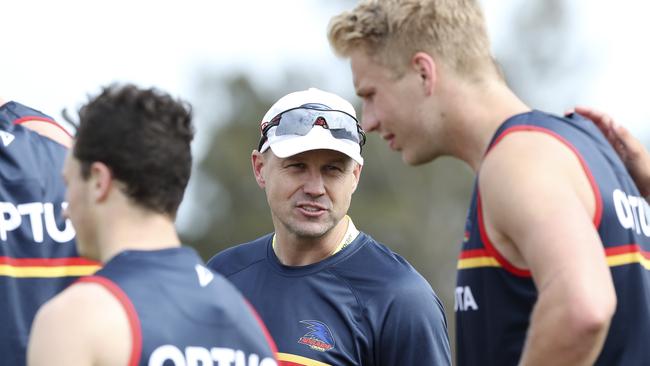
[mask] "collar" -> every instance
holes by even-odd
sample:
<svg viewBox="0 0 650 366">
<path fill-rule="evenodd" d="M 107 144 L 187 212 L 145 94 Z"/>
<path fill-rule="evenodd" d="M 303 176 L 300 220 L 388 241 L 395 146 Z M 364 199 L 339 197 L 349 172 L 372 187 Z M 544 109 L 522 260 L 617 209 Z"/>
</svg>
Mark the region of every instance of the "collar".
<svg viewBox="0 0 650 366">
<path fill-rule="evenodd" d="M 328 256 L 332 256 L 339 252 L 357 238 L 360 232 L 355 226 L 353 222 L 349 216 L 345 215 L 344 219 L 347 219 L 348 224 L 347 227 L 346 232 L 341 241 L 333 251 Z M 276 236 L 274 233 L 272 241 L 272 247 L 275 252 L 276 249 Z"/>
</svg>

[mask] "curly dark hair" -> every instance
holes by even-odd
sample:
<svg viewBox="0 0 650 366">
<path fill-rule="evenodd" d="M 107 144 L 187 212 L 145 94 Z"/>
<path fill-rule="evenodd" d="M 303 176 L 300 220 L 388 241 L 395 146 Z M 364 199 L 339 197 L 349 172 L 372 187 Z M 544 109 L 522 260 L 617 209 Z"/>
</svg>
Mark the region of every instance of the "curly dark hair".
<svg viewBox="0 0 650 366">
<path fill-rule="evenodd" d="M 90 176 L 90 167 L 93 162 L 102 162 L 110 168 L 114 177 L 125 185 L 125 194 L 138 204 L 150 210 L 174 217 L 181 201 L 190 176 L 192 160 L 190 146 L 194 134 L 191 107 L 188 103 L 173 98 L 168 94 L 155 88 L 141 89 L 131 84 L 123 85 L 113 84 L 102 89 L 101 93 L 80 108 L 79 113 L 79 122 L 74 145 L 73 154 L 81 163 L 81 172 L 84 179 Z"/>
</svg>

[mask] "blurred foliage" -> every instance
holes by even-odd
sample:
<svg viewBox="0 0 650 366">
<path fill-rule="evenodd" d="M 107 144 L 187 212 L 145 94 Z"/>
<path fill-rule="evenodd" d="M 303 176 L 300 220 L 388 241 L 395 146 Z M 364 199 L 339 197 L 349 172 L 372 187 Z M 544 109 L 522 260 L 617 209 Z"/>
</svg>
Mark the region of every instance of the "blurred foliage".
<svg viewBox="0 0 650 366">
<path fill-rule="evenodd" d="M 402 163 L 400 155 L 389 150 L 380 137 L 370 133 L 362 155 L 366 158 L 361 177 L 361 182 L 353 198 L 350 214 L 357 226 L 407 259 L 431 284 L 445 305 L 450 325 L 450 333 L 453 338 L 453 296 L 455 284 L 455 266 L 464 227 L 466 208 L 469 201 L 473 177 L 470 169 L 459 161 L 445 158 L 423 167 L 413 168 Z M 187 197 L 205 208 L 202 212 L 211 213 L 209 228 L 197 237 L 185 241 L 193 245 L 206 260 L 219 251 L 236 244 L 252 240 L 273 230 L 270 214 L 265 195 L 254 180 L 250 159 L 251 152 L 257 146 L 259 137 L 259 121 L 271 104 L 287 92 L 304 89 L 304 85 L 293 88 L 291 80 L 304 80 L 304 76 L 289 76 L 281 91 L 272 92 L 270 96 L 258 90 L 246 76 L 240 75 L 225 79 L 204 80 L 202 94 L 209 96 L 211 92 L 216 97 L 221 92 L 216 89 L 224 87 L 232 102 L 232 117 L 225 121 L 219 121 L 220 127 L 213 132 L 213 143 L 196 167 L 200 177 L 221 188 L 216 195 L 204 195 L 200 192 L 194 192 L 195 197 Z"/>
</svg>

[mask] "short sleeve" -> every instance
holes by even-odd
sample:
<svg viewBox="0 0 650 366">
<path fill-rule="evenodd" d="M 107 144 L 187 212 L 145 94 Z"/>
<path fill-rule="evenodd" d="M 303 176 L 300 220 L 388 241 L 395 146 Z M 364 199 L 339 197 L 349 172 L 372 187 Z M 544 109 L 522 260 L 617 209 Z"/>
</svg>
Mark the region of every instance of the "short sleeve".
<svg viewBox="0 0 650 366">
<path fill-rule="evenodd" d="M 379 333 L 378 346 L 376 352 L 377 365 L 385 366 L 396 365 L 421 365 L 444 366 L 451 365 L 451 357 L 446 318 L 443 305 L 426 281 L 419 277 L 420 281 L 413 281 L 405 286 L 399 286 L 391 296 L 390 305 L 386 308 L 383 324 Z"/>
</svg>

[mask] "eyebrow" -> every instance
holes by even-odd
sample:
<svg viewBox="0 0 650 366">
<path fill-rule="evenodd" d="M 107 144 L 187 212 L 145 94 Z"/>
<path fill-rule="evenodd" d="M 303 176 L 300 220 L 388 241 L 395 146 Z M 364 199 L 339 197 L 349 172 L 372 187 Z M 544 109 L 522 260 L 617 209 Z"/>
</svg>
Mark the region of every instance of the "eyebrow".
<svg viewBox="0 0 650 366">
<path fill-rule="evenodd" d="M 336 158 L 328 161 L 328 164 L 332 164 L 337 163 L 345 165 L 346 164 L 353 159 L 349 158 L 350 157 L 339 157 L 341 158 Z"/>
</svg>

